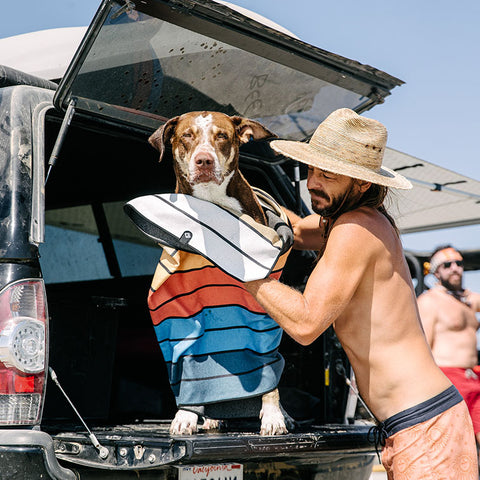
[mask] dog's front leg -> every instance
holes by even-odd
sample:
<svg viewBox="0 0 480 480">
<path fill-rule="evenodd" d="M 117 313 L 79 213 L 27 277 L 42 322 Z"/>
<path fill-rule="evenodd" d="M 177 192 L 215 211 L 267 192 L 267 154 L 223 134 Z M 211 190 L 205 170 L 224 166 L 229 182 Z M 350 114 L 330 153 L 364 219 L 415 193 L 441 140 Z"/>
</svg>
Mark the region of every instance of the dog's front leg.
<svg viewBox="0 0 480 480">
<path fill-rule="evenodd" d="M 176 414 L 170 426 L 170 434 L 175 435 L 191 435 L 197 432 L 198 415 L 192 412 L 180 409 L 179 409 Z"/>
<path fill-rule="evenodd" d="M 293 422 L 288 415 L 284 415 L 281 408 L 278 389 L 276 389 L 262 396 L 262 408 L 260 413 L 261 423 L 260 435 L 279 435 L 289 433 L 286 424 Z"/>
</svg>

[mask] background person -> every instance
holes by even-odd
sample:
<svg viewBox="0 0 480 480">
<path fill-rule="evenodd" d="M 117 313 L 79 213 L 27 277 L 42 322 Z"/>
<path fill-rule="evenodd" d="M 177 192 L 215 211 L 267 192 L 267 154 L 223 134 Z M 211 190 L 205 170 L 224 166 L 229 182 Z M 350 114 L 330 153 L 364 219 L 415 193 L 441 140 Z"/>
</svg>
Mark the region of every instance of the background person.
<svg viewBox="0 0 480 480">
<path fill-rule="evenodd" d="M 389 187 L 412 188 L 407 179 L 381 166 L 387 135 L 385 127 L 377 121 L 361 117 L 350 109 L 341 109 L 334 112 L 319 126 L 309 142 L 274 141 L 270 144 L 276 151 L 309 165 L 307 185 L 315 214 L 304 219 L 291 215 L 295 237 L 295 247 L 316 250 L 322 253 L 308 280 L 303 294 L 275 280 L 265 279 L 246 283 L 246 287 L 271 316 L 290 336 L 303 345 L 310 344 L 332 324 L 352 366 L 360 393 L 380 423 L 377 430 L 384 445 L 382 461 L 390 478 L 439 479 L 478 479 L 478 470 L 473 429 L 465 402 L 451 383 L 435 364 L 420 323 L 414 290 L 395 223 L 382 204 Z"/>
<path fill-rule="evenodd" d="M 460 252 L 450 245 L 446 245 L 437 248 L 433 253 L 430 260 L 430 271 L 436 278 L 438 282 L 429 290 L 420 295 L 418 299 L 419 310 L 426 336 L 431 348 L 436 363 L 457 388 L 467 403 L 472 420 L 477 443 L 480 443 L 480 370 L 475 368 L 478 363 L 477 338 L 476 334 L 479 324 L 476 315 L 480 310 L 480 294 L 472 292 L 463 288 L 463 258 Z"/>
</svg>

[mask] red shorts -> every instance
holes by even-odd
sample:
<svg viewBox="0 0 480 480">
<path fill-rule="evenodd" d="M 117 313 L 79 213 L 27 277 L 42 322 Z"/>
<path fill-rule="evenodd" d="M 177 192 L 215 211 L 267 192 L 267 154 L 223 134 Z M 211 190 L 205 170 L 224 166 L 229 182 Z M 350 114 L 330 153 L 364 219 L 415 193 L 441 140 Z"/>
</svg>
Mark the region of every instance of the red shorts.
<svg viewBox="0 0 480 480">
<path fill-rule="evenodd" d="M 480 374 L 476 374 L 473 370 L 453 367 L 440 367 L 443 372 L 455 386 L 466 402 L 472 421 L 475 434 L 480 433 Z"/>
</svg>

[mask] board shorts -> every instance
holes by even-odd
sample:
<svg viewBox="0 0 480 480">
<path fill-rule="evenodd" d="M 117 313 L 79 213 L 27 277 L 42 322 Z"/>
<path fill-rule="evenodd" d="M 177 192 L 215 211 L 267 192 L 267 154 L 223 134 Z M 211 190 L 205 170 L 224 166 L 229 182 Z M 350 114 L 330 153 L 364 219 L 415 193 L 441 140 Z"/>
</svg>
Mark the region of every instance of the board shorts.
<svg viewBox="0 0 480 480">
<path fill-rule="evenodd" d="M 458 368 L 454 367 L 439 367 L 442 371 L 456 387 L 466 402 L 472 421 L 475 434 L 480 433 L 480 376 L 471 369 Z"/>
<path fill-rule="evenodd" d="M 455 387 L 451 386 L 439 395 L 395 415 L 374 427 L 377 439 L 383 445 L 382 454 L 382 463 L 385 468 L 389 480 L 478 480 L 478 465 L 476 444 L 469 412 L 463 399 Z"/>
</svg>

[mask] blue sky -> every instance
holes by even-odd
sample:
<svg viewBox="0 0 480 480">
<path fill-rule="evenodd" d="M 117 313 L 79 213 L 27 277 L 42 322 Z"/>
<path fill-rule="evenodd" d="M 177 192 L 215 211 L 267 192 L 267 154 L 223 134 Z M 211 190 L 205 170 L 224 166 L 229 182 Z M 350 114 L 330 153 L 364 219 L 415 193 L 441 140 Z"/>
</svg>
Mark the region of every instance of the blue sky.
<svg viewBox="0 0 480 480">
<path fill-rule="evenodd" d="M 389 131 L 388 145 L 393 148 L 474 178 L 480 180 L 478 141 L 480 134 L 480 66 L 478 60 L 480 52 L 480 1 L 470 0 L 454 3 L 444 0 L 405 0 L 401 2 L 341 0 L 327 2 L 316 0 L 234 0 L 236 4 L 254 11 L 285 27 L 303 40 L 323 49 L 375 67 L 403 80 L 407 84 L 395 88 L 384 104 L 376 107 L 365 114 L 384 123 Z M 50 28 L 87 25 L 100 4 L 99 0 L 19 0 L 4 3 L 0 20 L 0 38 Z M 480 226 L 475 226 L 402 236 L 404 244 L 409 249 L 429 250 L 442 243 L 451 242 L 461 249 L 480 248 Z M 480 292 L 480 272 L 466 275 L 466 286 Z"/>
</svg>

